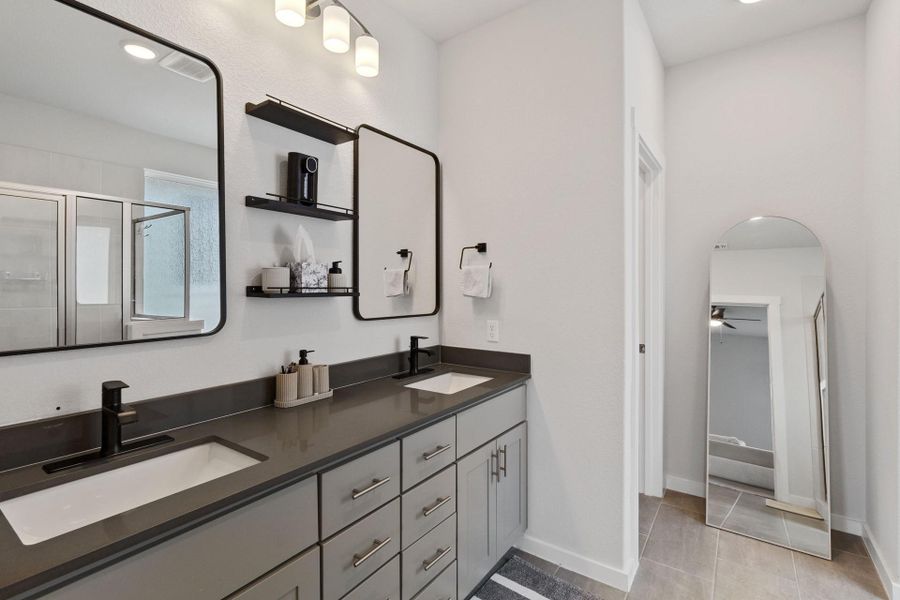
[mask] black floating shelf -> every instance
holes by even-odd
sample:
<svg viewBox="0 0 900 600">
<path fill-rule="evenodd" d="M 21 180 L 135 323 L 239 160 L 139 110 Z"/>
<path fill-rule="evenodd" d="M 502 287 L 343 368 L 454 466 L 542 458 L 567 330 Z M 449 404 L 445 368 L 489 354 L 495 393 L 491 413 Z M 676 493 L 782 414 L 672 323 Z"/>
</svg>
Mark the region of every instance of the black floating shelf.
<svg viewBox="0 0 900 600">
<path fill-rule="evenodd" d="M 335 145 L 343 144 L 358 139 L 358 135 L 353 129 L 281 100 L 269 95 L 268 99 L 258 104 L 247 103 L 245 109 L 247 114 Z"/>
<path fill-rule="evenodd" d="M 245 200 L 246 206 L 266 210 L 334 221 L 352 220 L 356 218 L 355 212 L 351 209 L 322 204 L 306 205 L 279 200 L 277 196 L 271 198 L 251 196 L 246 196 Z"/>
<path fill-rule="evenodd" d="M 264 292 L 261 286 L 247 286 L 246 291 L 247 297 L 264 298 L 317 298 L 340 297 L 351 297 L 358 296 L 358 293 L 350 288 L 345 291 L 307 291 L 309 288 L 304 288 L 287 292 Z M 344 290 L 345 288 L 339 288 Z"/>
</svg>

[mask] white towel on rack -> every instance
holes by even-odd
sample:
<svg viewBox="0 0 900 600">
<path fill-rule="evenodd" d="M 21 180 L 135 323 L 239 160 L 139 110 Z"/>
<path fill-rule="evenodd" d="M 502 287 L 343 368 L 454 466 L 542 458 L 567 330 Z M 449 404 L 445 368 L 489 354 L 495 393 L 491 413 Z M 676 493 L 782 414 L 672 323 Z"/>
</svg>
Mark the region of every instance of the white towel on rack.
<svg viewBox="0 0 900 600">
<path fill-rule="evenodd" d="M 489 298 L 492 293 L 492 282 L 491 267 L 488 265 L 474 265 L 462 267 L 462 281 L 463 295 L 478 298 Z"/>
<path fill-rule="evenodd" d="M 384 279 L 384 293 L 386 297 L 394 297 L 408 295 L 409 291 L 409 287 L 405 269 L 399 268 L 397 269 L 384 269 L 383 277 Z"/>
</svg>

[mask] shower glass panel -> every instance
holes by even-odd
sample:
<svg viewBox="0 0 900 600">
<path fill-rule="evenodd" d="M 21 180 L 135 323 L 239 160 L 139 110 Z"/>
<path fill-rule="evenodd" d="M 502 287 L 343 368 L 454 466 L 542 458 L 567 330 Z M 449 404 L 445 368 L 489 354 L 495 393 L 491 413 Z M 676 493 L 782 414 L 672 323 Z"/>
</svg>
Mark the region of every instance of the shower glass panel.
<svg viewBox="0 0 900 600">
<path fill-rule="evenodd" d="M 77 344 L 93 344 L 123 341 L 123 208 L 120 202 L 78 197 L 76 203 L 75 252 L 75 326 L 74 337 Z"/>
<path fill-rule="evenodd" d="M 57 347 L 60 343 L 60 294 L 59 283 L 61 239 L 59 225 L 62 218 L 60 199 L 52 197 L 7 195 L 0 192 L 0 352 Z"/>
<path fill-rule="evenodd" d="M 134 317 L 138 319 L 184 318 L 188 315 L 190 263 L 188 249 L 188 211 L 184 209 L 161 208 L 134 204 L 132 209 L 133 263 L 133 288 Z"/>
</svg>

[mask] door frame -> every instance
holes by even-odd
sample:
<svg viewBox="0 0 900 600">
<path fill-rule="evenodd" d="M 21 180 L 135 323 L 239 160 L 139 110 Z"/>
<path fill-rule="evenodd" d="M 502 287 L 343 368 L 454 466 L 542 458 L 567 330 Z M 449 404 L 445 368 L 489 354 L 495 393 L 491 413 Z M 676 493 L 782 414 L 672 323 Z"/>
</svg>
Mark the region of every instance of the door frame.
<svg viewBox="0 0 900 600">
<path fill-rule="evenodd" d="M 767 324 L 772 432 L 773 439 L 774 473 L 774 493 L 777 500 L 789 498 L 788 470 L 786 398 L 785 394 L 781 315 L 782 298 L 778 296 L 766 296 L 710 294 L 710 305 L 765 307 L 767 312 Z M 712 374 L 711 363 L 712 331 L 708 337 L 707 393 L 706 488 L 709 484 L 709 446 L 711 403 L 710 387 Z"/>
<path fill-rule="evenodd" d="M 629 156 L 626 165 L 626 191 L 624 198 L 625 311 L 624 384 L 625 479 L 623 504 L 626 508 L 623 522 L 625 543 L 624 554 L 629 588 L 635 575 L 639 561 L 639 495 L 642 490 L 652 495 L 662 496 L 664 488 L 664 430 L 665 305 L 665 167 L 662 156 L 642 134 L 636 111 L 632 107 Z M 641 201 L 641 168 L 651 173 L 647 200 L 648 210 L 644 210 Z M 644 294 L 644 340 L 640 339 L 641 325 L 637 302 Z M 644 376 L 641 382 L 641 358 L 639 347 L 643 343 L 649 352 L 643 355 Z M 642 278 L 640 260 L 643 241 L 645 272 Z"/>
</svg>

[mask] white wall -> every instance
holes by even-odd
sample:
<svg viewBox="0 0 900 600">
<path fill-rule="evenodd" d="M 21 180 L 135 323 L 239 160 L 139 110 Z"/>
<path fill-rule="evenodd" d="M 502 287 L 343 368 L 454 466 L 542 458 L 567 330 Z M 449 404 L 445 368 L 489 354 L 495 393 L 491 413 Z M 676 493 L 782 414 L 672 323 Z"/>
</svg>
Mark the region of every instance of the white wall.
<svg viewBox="0 0 900 600">
<path fill-rule="evenodd" d="M 894 0 L 874 0 L 867 21 L 866 148 L 865 236 L 868 247 L 866 278 L 867 292 L 867 420 L 864 435 L 867 458 L 867 523 L 871 540 L 877 548 L 894 583 L 895 598 L 900 598 L 900 486 L 900 421 L 898 417 L 898 349 L 898 332 L 900 304 L 898 297 L 898 258 L 900 251 L 897 233 L 900 221 L 900 101 L 900 4 Z"/>
<path fill-rule="evenodd" d="M 862 181 L 864 58 L 864 24 L 860 17 L 668 69 L 666 81 L 667 255 L 666 471 L 668 476 L 702 482 L 704 474 L 708 268 L 712 245 L 725 230 L 749 217 L 766 214 L 795 218 L 818 235 L 826 254 L 830 306 L 831 456 L 834 513 L 861 520 L 865 517 L 865 357 L 865 275 L 864 232 L 860 204 Z"/>
<path fill-rule="evenodd" d="M 0 93 L 0 181 L 97 193 L 141 200 L 144 195 L 144 169 L 147 168 L 210 180 L 217 180 L 217 156 L 214 149 L 151 133 L 92 116 Z"/>
<path fill-rule="evenodd" d="M 664 93 L 665 69 L 638 0 L 624 0 L 625 37 L 626 111 L 634 107 L 638 129 L 655 154 L 657 159 L 662 161 L 665 148 L 665 98 Z"/>
<path fill-rule="evenodd" d="M 750 446 L 761 449 L 772 450 L 771 404 L 769 386 L 769 365 L 768 338 L 743 335 L 731 335 L 726 331 L 724 339 L 720 339 L 720 331 L 714 331 L 711 343 L 711 369 L 714 374 L 710 383 L 712 403 L 710 413 L 710 434 L 737 437 Z"/>
<path fill-rule="evenodd" d="M 448 345 L 531 353 L 534 377 L 529 387 L 529 526 L 526 548 L 581 572 L 622 587 L 627 586 L 624 553 L 624 488 L 623 315 L 624 74 L 622 1 L 613 0 L 539 0 L 447 42 L 441 48 L 441 155 L 444 167 L 444 270 L 442 339 Z M 494 293 L 491 299 L 464 298 L 459 290 L 457 261 L 461 247 L 484 241 L 489 245 L 486 260 L 493 261 Z M 486 343 L 486 319 L 501 320 L 501 343 Z"/>
<path fill-rule="evenodd" d="M 382 73 L 371 81 L 355 75 L 352 55 L 335 55 L 321 48 L 321 21 L 295 31 L 276 22 L 270 0 L 188 2 L 169 0 L 136 3 L 125 0 L 90 0 L 88 4 L 212 58 L 224 78 L 228 322 L 223 332 L 208 338 L 2 358 L 0 372 L 6 392 L 0 406 L 0 425 L 93 408 L 99 405 L 99 382 L 108 379 L 122 379 L 132 385 L 125 399 L 135 400 L 268 375 L 303 347 L 316 349 L 316 360 L 331 363 L 405 349 L 409 335 L 420 334 L 439 342 L 438 317 L 362 323 L 353 318 L 350 298 L 271 301 L 245 298 L 245 286 L 253 283 L 260 267 L 289 258 L 301 226 L 315 243 L 318 260 L 344 260 L 351 270 L 352 232 L 350 223 L 322 222 L 244 208 L 244 195 L 259 195 L 279 189 L 280 164 L 290 150 L 321 157 L 320 200 L 347 206 L 352 202 L 352 145 L 334 147 L 249 117 L 244 112 L 244 103 L 261 101 L 268 92 L 352 126 L 366 122 L 430 149 L 437 147 L 437 46 L 377 0 L 348 2 L 381 41 Z"/>
</svg>

